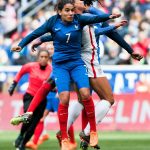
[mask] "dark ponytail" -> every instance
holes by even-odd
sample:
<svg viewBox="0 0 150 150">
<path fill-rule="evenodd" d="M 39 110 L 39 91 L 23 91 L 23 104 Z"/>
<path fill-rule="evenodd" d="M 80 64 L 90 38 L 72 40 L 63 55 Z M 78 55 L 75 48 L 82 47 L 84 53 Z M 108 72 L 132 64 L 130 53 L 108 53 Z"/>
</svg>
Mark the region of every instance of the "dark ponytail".
<svg viewBox="0 0 150 150">
<path fill-rule="evenodd" d="M 93 4 L 93 2 L 98 1 L 96 0 L 81 0 L 84 1 L 84 5 L 88 5 L 89 6 Z"/>
</svg>

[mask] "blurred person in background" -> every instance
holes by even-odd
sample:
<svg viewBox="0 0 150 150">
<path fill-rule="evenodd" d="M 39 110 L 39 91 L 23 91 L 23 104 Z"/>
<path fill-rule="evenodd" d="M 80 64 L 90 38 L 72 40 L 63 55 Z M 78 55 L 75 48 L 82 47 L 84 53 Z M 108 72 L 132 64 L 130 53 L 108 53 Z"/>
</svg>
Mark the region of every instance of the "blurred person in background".
<svg viewBox="0 0 150 150">
<path fill-rule="evenodd" d="M 4 8 L 2 17 L 1 18 L 1 24 L 4 30 L 3 31 L 4 34 L 7 34 L 7 36 L 11 36 L 10 35 L 13 31 L 14 30 L 16 29 L 17 25 L 17 10 L 19 6 L 19 3 L 15 0 L 8 0 L 7 4 L 6 2 L 3 2 L 3 0 L 1 0 L 1 4 L 3 4 L 3 8 Z"/>
<path fill-rule="evenodd" d="M 147 38 L 147 35 L 148 33 L 144 31 L 140 31 L 138 34 L 138 38 L 136 43 L 132 45 L 132 49 L 133 48 L 135 52 L 141 53 L 144 57 L 143 61 L 139 62 L 136 61 L 132 59 L 131 62 L 133 64 L 140 64 L 138 63 L 142 64 L 140 63 L 145 64 L 146 63 L 145 60 L 148 53 L 149 47 L 150 43 L 149 45 L 150 41 L 150 38 Z"/>
<path fill-rule="evenodd" d="M 119 56 L 120 48 L 118 45 L 111 40 L 111 41 L 112 42 L 108 42 L 110 41 L 109 39 L 108 41 L 106 46 L 107 54 L 102 57 L 101 60 L 101 65 L 114 65 L 118 64 L 118 63 L 120 60 Z"/>
<path fill-rule="evenodd" d="M 23 65 L 21 69 L 17 74 L 15 77 L 13 82 L 8 90 L 8 91 L 11 97 L 13 95 L 15 88 L 17 85 L 17 84 L 23 75 L 28 73 L 29 75 L 29 85 L 23 97 L 23 106 L 24 112 L 26 112 L 28 108 L 28 107 L 37 91 L 40 88 L 44 81 L 46 81 L 50 75 L 50 74 L 52 70 L 51 66 L 48 64 L 49 58 L 49 52 L 46 50 L 41 50 L 40 52 L 39 50 L 37 57 L 38 61 L 36 62 L 26 63 L 28 64 Z M 25 149 L 25 145 L 29 140 L 33 134 L 36 126 L 40 120 L 43 115 L 46 103 L 46 100 L 43 100 L 39 106 L 37 108 L 33 114 L 33 117 L 29 124 L 23 124 L 21 128 L 19 136 L 17 138 L 14 143 L 15 147 L 19 149 L 17 150 L 23 150 Z"/>
<path fill-rule="evenodd" d="M 0 55 L 1 53 L 0 58 L 0 66 L 5 66 L 9 64 L 9 60 L 7 52 L 8 47 L 4 42 L 4 36 L 2 35 L 0 35 Z"/>
<path fill-rule="evenodd" d="M 135 92 L 138 93 L 149 93 L 150 91 L 150 84 L 149 75 L 147 74 L 141 73 L 139 77 L 139 80 L 136 82 L 135 87 Z"/>
<path fill-rule="evenodd" d="M 38 148 L 38 145 L 40 145 L 45 141 L 49 139 L 49 134 L 47 134 L 45 129 L 44 126 L 44 122 L 50 111 L 51 112 L 57 114 L 58 111 L 59 101 L 57 90 L 56 88 L 54 89 L 50 92 L 49 93 L 46 98 L 47 100 L 46 107 L 44 111 L 43 116 L 40 120 L 36 127 L 34 132 L 33 139 L 26 143 L 26 146 L 27 148 L 36 149 Z"/>
</svg>

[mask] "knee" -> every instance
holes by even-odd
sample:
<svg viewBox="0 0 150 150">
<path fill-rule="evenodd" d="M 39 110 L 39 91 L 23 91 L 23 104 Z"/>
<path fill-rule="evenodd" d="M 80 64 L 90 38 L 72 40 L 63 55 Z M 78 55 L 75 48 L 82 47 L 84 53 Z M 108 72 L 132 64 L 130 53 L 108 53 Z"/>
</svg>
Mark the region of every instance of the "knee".
<svg viewBox="0 0 150 150">
<path fill-rule="evenodd" d="M 69 99 L 68 95 L 62 94 L 60 95 L 59 96 L 60 102 L 64 105 L 68 105 L 69 103 Z"/>
<path fill-rule="evenodd" d="M 81 93 L 81 99 L 83 100 L 91 98 L 90 97 L 90 92 L 87 90 L 85 90 L 85 91 Z"/>
</svg>

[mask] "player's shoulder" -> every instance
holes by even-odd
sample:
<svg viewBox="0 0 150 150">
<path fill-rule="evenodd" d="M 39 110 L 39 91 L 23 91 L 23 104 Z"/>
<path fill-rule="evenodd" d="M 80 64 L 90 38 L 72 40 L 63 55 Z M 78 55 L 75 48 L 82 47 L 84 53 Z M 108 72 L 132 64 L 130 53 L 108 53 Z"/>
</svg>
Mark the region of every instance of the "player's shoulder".
<svg viewBox="0 0 150 150">
<path fill-rule="evenodd" d="M 48 18 L 47 22 L 52 24 L 54 21 L 54 24 L 59 17 L 59 15 L 57 14 L 55 15 L 54 15 Z"/>
<path fill-rule="evenodd" d="M 46 22 L 46 27 L 50 30 L 52 30 L 52 28 L 56 22 L 59 17 L 58 13 L 57 15 L 51 16 Z"/>
</svg>

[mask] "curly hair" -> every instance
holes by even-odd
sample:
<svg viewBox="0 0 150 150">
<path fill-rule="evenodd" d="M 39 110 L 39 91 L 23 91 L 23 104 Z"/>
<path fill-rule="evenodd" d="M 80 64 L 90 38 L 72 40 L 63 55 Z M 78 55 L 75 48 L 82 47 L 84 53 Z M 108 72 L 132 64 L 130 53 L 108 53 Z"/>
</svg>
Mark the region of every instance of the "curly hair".
<svg viewBox="0 0 150 150">
<path fill-rule="evenodd" d="M 72 4 L 76 3 L 75 2 L 74 0 L 58 0 L 58 2 L 55 8 L 55 10 L 58 10 L 56 11 L 61 10 L 62 10 L 64 6 L 65 5 L 69 3 Z"/>
</svg>

